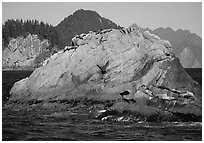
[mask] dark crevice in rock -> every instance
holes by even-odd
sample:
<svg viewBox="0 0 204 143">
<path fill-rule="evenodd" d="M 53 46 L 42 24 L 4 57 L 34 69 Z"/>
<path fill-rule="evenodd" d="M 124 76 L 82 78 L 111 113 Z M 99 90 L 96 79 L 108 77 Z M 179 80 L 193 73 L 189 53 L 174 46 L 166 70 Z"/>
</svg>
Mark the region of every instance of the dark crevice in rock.
<svg viewBox="0 0 204 143">
<path fill-rule="evenodd" d="M 129 33 L 133 32 L 135 29 L 131 27 L 130 27 L 127 29 Z"/>
<path fill-rule="evenodd" d="M 28 101 L 28 103 L 29 105 L 38 104 L 43 102 L 43 100 L 32 100 Z"/>
<path fill-rule="evenodd" d="M 130 93 L 130 92 L 126 90 L 126 91 L 121 92 L 120 94 L 123 98 L 124 95 L 129 95 Z"/>
<path fill-rule="evenodd" d="M 177 94 L 180 94 L 183 93 L 177 90 L 173 90 L 167 87 L 163 86 L 157 86 L 155 87 L 159 88 L 163 90 L 167 90 Z"/>
<path fill-rule="evenodd" d="M 171 56 L 171 54 L 167 53 L 164 54 L 169 57 Z"/>
<path fill-rule="evenodd" d="M 105 65 L 101 66 L 97 65 L 97 66 L 100 70 L 102 74 L 103 75 L 107 73 L 107 70 L 106 70 L 109 65 L 109 61 L 107 61 Z"/>
<path fill-rule="evenodd" d="M 136 104 L 137 103 L 136 100 L 132 99 L 128 99 L 124 98 L 122 100 L 130 104 Z"/>
<path fill-rule="evenodd" d="M 137 103 L 136 100 L 132 99 L 132 96 L 131 98 L 127 96 L 131 95 L 130 94 L 130 92 L 126 90 L 126 91 L 121 92 L 120 95 L 122 96 L 122 100 L 126 102 L 131 104 L 132 102 L 133 104 Z"/>
<path fill-rule="evenodd" d="M 31 96 L 32 94 L 30 91 L 28 86 L 27 83 L 25 83 L 27 92 L 28 92 L 28 96 Z"/>
<path fill-rule="evenodd" d="M 126 34 L 126 31 L 124 29 L 120 29 L 120 31 L 122 34 Z"/>
<path fill-rule="evenodd" d="M 78 35 L 74 38 L 77 38 L 83 40 L 83 36 Z"/>
<path fill-rule="evenodd" d="M 100 33 L 103 34 L 113 31 L 111 30 L 113 29 L 106 29 L 108 30 L 104 30 Z"/>
<path fill-rule="evenodd" d="M 71 46 L 76 46 L 76 43 L 72 41 L 71 42 Z"/>
<path fill-rule="evenodd" d="M 72 45 L 72 47 L 66 48 L 63 50 L 63 54 L 64 53 L 67 51 L 69 51 L 73 49 L 75 50 L 79 47 L 77 46 Z"/>
<path fill-rule="evenodd" d="M 141 78 L 147 74 L 148 72 L 152 67 L 155 61 L 155 60 L 152 59 L 152 60 L 147 61 L 144 66 L 141 70 L 137 70 L 133 72 L 135 73 L 134 76 L 132 77 L 132 81 L 135 81 Z"/>
<path fill-rule="evenodd" d="M 14 52 L 19 48 L 17 48 L 15 49 L 14 50 L 13 52 Z"/>
<path fill-rule="evenodd" d="M 97 67 L 99 68 L 102 75 L 106 74 L 106 71 L 102 69 L 102 66 L 101 68 L 98 64 Z"/>
<path fill-rule="evenodd" d="M 156 62 L 164 61 L 169 59 L 169 57 L 165 57 L 167 58 L 157 58 Z"/>
<path fill-rule="evenodd" d="M 122 100 L 128 103 L 134 103 L 135 105 L 136 101 L 137 100 L 132 99 L 132 96 L 131 98 L 127 96 L 131 95 L 129 94 L 131 93 L 127 90 L 120 93 L 121 97 L 122 95 Z"/>
<path fill-rule="evenodd" d="M 102 42 L 103 36 L 101 36 L 100 40 L 99 38 L 99 43 L 102 43 L 103 41 Z"/>
<path fill-rule="evenodd" d="M 190 99 L 195 99 L 190 95 L 183 95 L 183 98 Z"/>
<path fill-rule="evenodd" d="M 66 72 L 65 72 L 61 74 L 59 78 L 61 79 L 62 78 L 65 76 Z"/>
<path fill-rule="evenodd" d="M 157 86 L 159 80 L 162 78 L 163 74 L 162 72 L 157 79 L 156 78 L 155 82 Z"/>
<path fill-rule="evenodd" d="M 101 36 L 101 38 L 99 40 L 99 44 L 103 43 L 104 42 L 108 40 L 103 38 L 105 37 Z"/>
</svg>

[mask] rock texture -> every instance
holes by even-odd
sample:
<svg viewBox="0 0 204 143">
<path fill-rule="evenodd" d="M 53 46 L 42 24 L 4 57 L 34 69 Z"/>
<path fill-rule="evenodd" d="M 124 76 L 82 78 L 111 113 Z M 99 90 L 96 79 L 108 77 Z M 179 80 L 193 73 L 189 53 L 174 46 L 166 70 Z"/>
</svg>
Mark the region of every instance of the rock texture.
<svg viewBox="0 0 204 143">
<path fill-rule="evenodd" d="M 25 69 L 33 69 L 36 65 L 35 60 L 36 58 L 39 54 L 44 52 L 49 45 L 48 42 L 48 40 L 41 41 L 39 40 L 37 35 L 31 35 L 29 34 L 26 38 L 20 37 L 19 37 L 16 39 L 12 38 L 9 43 L 8 47 L 5 49 L 4 50 L 2 54 L 2 65 L 4 70 L 8 70 Z"/>
<path fill-rule="evenodd" d="M 95 111 L 94 115 L 103 120 L 115 118 L 125 120 L 130 117 L 135 120 L 142 119 L 149 121 L 156 120 L 166 120 L 170 121 L 187 120 L 201 120 L 202 109 L 201 102 L 201 89 L 198 83 L 194 81 L 184 70 L 179 62 L 178 58 L 172 52 L 171 44 L 167 40 L 162 40 L 157 36 L 148 32 L 148 31 L 141 33 L 133 28 L 119 30 L 109 29 L 98 32 L 90 32 L 87 34 L 82 34 L 77 36 L 72 39 L 72 46 L 52 55 L 49 60 L 45 61 L 44 66 L 37 69 L 28 77 L 15 83 L 10 92 L 11 96 L 5 108 L 17 110 L 34 109 L 34 108 L 50 110 L 66 110 L 83 108 L 89 110 L 89 112 Z"/>
<path fill-rule="evenodd" d="M 170 41 L 172 46 L 172 49 L 174 53 L 181 61 L 182 66 L 185 68 L 201 68 L 202 66 L 202 38 L 195 34 L 187 30 L 183 30 L 179 29 L 175 31 L 171 28 L 169 27 L 165 29 L 160 27 L 154 30 L 152 30 L 148 28 L 144 28 L 140 27 L 136 24 L 134 24 L 129 27 L 133 27 L 136 29 L 140 30 L 140 32 L 149 31 L 154 34 L 158 35 L 161 39 L 164 39 Z M 185 57 L 187 57 L 189 54 L 190 56 L 188 59 L 186 58 L 185 59 L 181 57 L 181 55 Z"/>
</svg>

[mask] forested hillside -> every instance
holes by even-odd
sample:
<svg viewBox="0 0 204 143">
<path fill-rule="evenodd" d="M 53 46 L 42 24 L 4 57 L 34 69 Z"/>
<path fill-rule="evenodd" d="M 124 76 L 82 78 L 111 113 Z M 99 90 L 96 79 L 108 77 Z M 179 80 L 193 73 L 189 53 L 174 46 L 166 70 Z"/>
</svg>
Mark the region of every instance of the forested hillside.
<svg viewBox="0 0 204 143">
<path fill-rule="evenodd" d="M 20 20 L 16 19 L 18 20 L 9 19 L 3 24 L 2 31 L 2 40 L 3 50 L 6 48 L 9 42 L 12 38 L 23 37 L 25 38 L 27 35 L 32 34 L 38 35 L 38 37 L 40 40 L 47 39 L 49 40 L 50 46 L 49 48 L 51 49 L 59 44 L 59 41 L 57 32 L 53 26 L 47 23 L 41 22 L 43 21 L 39 22 L 38 20 L 29 20 L 23 21 L 22 19 Z"/>
<path fill-rule="evenodd" d="M 66 46 L 71 44 L 71 40 L 75 35 L 83 33 L 86 33 L 90 31 L 95 31 L 105 29 L 114 28 L 116 29 L 121 27 L 117 25 L 113 22 L 107 19 L 100 16 L 97 12 L 89 10 L 85 10 L 81 9 L 76 11 L 71 15 L 67 17 L 56 26 L 51 25 L 47 23 L 41 22 L 37 20 L 29 20 L 23 21 L 22 19 L 20 20 L 16 20 L 10 19 L 6 21 L 3 25 L 2 29 L 2 33 L 3 51 L 8 44 L 11 38 L 16 38 L 21 36 L 25 38 L 28 34 L 33 34 L 38 35 L 38 36 L 40 40 L 47 39 L 49 40 L 50 46 L 50 50 L 51 50 L 55 47 L 58 49 L 62 49 Z"/>
<path fill-rule="evenodd" d="M 87 33 L 90 31 L 96 31 L 104 29 L 108 29 L 112 28 L 117 29 L 122 28 L 113 22 L 105 18 L 100 16 L 97 12 L 89 10 L 85 10 L 81 9 L 76 11 L 73 13 L 74 14 L 67 17 L 56 26 L 56 27 L 59 37 L 62 48 L 63 47 L 66 45 L 71 45 L 71 39 L 75 36 L 82 33 Z"/>
</svg>

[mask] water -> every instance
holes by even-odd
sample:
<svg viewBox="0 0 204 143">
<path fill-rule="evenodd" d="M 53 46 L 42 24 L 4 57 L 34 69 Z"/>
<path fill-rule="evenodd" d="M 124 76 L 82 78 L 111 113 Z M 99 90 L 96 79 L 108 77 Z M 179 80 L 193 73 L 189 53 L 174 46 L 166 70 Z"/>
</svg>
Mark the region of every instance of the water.
<svg viewBox="0 0 204 143">
<path fill-rule="evenodd" d="M 49 140 L 81 140 L 85 141 L 94 140 L 100 141 L 105 140 L 130 140 L 141 141 L 145 140 L 152 141 L 162 140 L 163 141 L 174 140 L 178 141 L 181 140 L 202 141 L 202 124 L 199 122 L 176 122 L 170 123 L 166 122 L 162 123 L 155 123 L 139 122 L 139 123 L 127 121 L 128 122 L 101 121 L 90 117 L 88 113 L 82 112 L 78 113 L 74 112 L 65 111 L 61 113 L 57 112 L 45 112 L 28 111 L 24 112 L 10 111 L 3 109 L 2 112 L 2 140 L 4 141 L 13 140 L 17 141 L 18 140 L 24 141 L 29 140 L 42 140 L 40 141 Z M 14 82 L 24 77 L 28 76 L 32 72 L 25 71 L 11 72 L 7 71 L 3 73 L 2 80 L 3 98 L 3 107 L 8 99 L 9 95 L 8 93 Z M 198 80 L 202 81 L 202 77 L 197 76 L 200 74 L 195 74 L 193 78 L 197 78 Z"/>
</svg>

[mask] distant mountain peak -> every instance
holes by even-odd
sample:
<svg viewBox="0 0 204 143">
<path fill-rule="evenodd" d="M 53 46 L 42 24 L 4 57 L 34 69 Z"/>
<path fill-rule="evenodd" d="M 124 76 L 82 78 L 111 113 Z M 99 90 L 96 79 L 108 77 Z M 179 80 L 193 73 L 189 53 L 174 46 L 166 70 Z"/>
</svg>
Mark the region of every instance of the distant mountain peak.
<svg viewBox="0 0 204 143">
<path fill-rule="evenodd" d="M 184 30 L 180 29 L 177 29 L 176 32 L 182 32 Z"/>
<path fill-rule="evenodd" d="M 181 63 L 184 68 L 197 68 L 201 67 L 200 64 L 195 56 L 192 52 L 192 50 L 188 47 L 187 47 L 184 49 L 183 50 L 180 54 L 179 58 Z"/>
<path fill-rule="evenodd" d="M 76 10 L 73 14 L 73 15 L 82 13 L 87 14 L 91 14 L 89 13 L 96 14 L 97 16 L 101 16 L 95 11 L 83 9 L 78 9 L 80 10 Z"/>
<path fill-rule="evenodd" d="M 201 68 L 202 64 L 202 40 L 199 36 L 195 34 L 190 32 L 189 30 L 185 30 L 179 29 L 175 31 L 171 28 L 169 27 L 165 29 L 160 27 L 154 30 L 153 33 L 154 34 L 158 35 L 161 38 L 170 41 L 172 45 L 172 48 L 176 56 L 177 55 L 181 60 L 181 62 L 184 67 L 192 67 L 194 60 L 195 60 L 195 63 L 193 67 L 200 65 Z M 196 61 L 195 59 L 196 58 Z"/>
<path fill-rule="evenodd" d="M 175 32 L 171 27 L 163 28 L 164 27 L 160 27 L 156 29 L 153 31 L 158 31 L 159 33 L 164 31 L 167 32 Z"/>
<path fill-rule="evenodd" d="M 170 27 L 167 27 L 166 30 L 174 30 Z"/>
<path fill-rule="evenodd" d="M 122 28 L 110 20 L 99 15 L 96 11 L 80 9 L 76 11 L 71 15 L 70 15 L 67 17 L 56 26 L 56 28 L 60 37 L 62 45 L 62 47 L 66 46 L 67 45 L 71 45 L 71 40 L 74 36 L 82 33 L 86 33 L 90 31 L 96 31 L 102 29 L 111 29 L 109 28 L 117 29 Z"/>
</svg>

